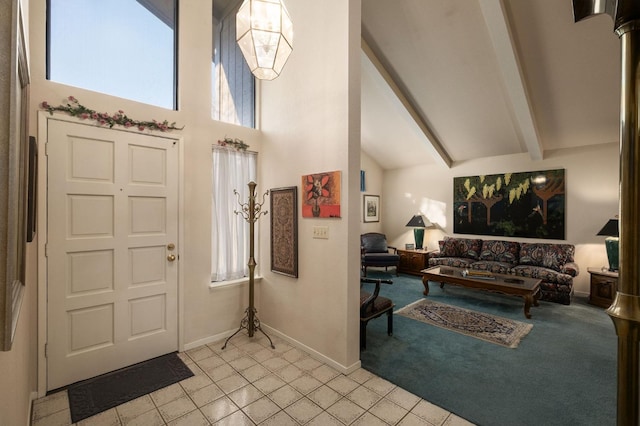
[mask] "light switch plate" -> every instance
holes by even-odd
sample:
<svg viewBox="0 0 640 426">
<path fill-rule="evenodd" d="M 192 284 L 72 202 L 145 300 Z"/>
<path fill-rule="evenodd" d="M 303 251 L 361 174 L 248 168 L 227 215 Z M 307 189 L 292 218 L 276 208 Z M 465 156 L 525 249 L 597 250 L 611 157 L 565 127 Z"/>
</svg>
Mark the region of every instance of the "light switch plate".
<svg viewBox="0 0 640 426">
<path fill-rule="evenodd" d="M 318 239 L 328 239 L 329 237 L 329 233 L 328 226 L 314 226 L 313 229 L 313 238 Z"/>
</svg>

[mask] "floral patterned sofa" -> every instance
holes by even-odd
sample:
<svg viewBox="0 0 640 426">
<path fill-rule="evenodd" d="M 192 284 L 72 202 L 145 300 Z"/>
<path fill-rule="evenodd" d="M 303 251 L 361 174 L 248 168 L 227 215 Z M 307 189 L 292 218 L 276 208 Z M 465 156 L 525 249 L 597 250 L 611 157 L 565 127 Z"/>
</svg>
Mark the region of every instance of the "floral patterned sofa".
<svg viewBox="0 0 640 426">
<path fill-rule="evenodd" d="M 439 244 L 440 251 L 430 254 L 429 267 L 440 265 L 489 271 L 495 273 L 505 274 L 542 279 L 540 299 L 569 305 L 573 294 L 573 278 L 579 274 L 579 267 L 574 261 L 575 246 L 570 244 L 534 243 L 449 237 L 445 237 Z"/>
</svg>

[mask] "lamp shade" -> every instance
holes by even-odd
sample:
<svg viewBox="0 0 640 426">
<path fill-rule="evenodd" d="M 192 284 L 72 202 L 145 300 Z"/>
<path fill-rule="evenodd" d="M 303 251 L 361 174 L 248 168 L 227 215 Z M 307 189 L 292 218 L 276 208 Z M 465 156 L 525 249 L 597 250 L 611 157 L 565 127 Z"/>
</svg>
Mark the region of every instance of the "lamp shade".
<svg viewBox="0 0 640 426">
<path fill-rule="evenodd" d="M 244 0 L 236 16 L 236 40 L 251 71 L 257 79 L 271 80 L 279 76 L 292 50 L 293 32 L 292 22 L 282 0 Z"/>
<path fill-rule="evenodd" d="M 432 223 L 422 215 L 414 215 L 406 225 L 408 227 L 413 227 L 424 228 L 431 227 Z"/>
<path fill-rule="evenodd" d="M 430 227 L 432 226 L 431 222 L 422 215 L 414 215 L 407 224 L 406 227 L 414 227 L 414 232 L 415 248 L 419 250 L 423 247 L 424 232 L 424 228 Z"/>
<path fill-rule="evenodd" d="M 618 227 L 619 223 L 618 219 L 610 219 L 597 234 L 599 236 L 606 236 L 619 237 L 619 229 Z"/>
</svg>

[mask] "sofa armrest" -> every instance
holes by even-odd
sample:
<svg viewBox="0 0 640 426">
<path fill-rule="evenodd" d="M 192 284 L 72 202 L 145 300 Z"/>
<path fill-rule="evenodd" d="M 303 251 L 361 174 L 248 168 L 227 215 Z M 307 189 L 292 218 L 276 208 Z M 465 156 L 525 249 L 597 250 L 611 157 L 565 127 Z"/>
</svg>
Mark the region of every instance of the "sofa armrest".
<svg viewBox="0 0 640 426">
<path fill-rule="evenodd" d="M 577 263 L 573 262 L 568 262 L 562 266 L 561 271 L 562 273 L 567 274 L 573 277 L 576 277 L 579 273 L 579 267 Z"/>
</svg>

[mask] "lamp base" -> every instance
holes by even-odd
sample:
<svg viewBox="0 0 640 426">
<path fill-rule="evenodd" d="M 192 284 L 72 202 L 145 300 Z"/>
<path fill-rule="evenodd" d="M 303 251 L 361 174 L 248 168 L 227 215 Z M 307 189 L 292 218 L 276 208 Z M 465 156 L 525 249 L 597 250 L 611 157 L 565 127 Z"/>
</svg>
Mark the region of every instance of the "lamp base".
<svg viewBox="0 0 640 426">
<path fill-rule="evenodd" d="M 421 250 L 422 248 L 424 236 L 424 228 L 414 228 L 415 249 L 417 250 Z"/>
<path fill-rule="evenodd" d="M 607 237 L 605 240 L 605 244 L 609 266 L 609 271 L 618 271 L 619 267 L 619 237 Z"/>
</svg>

